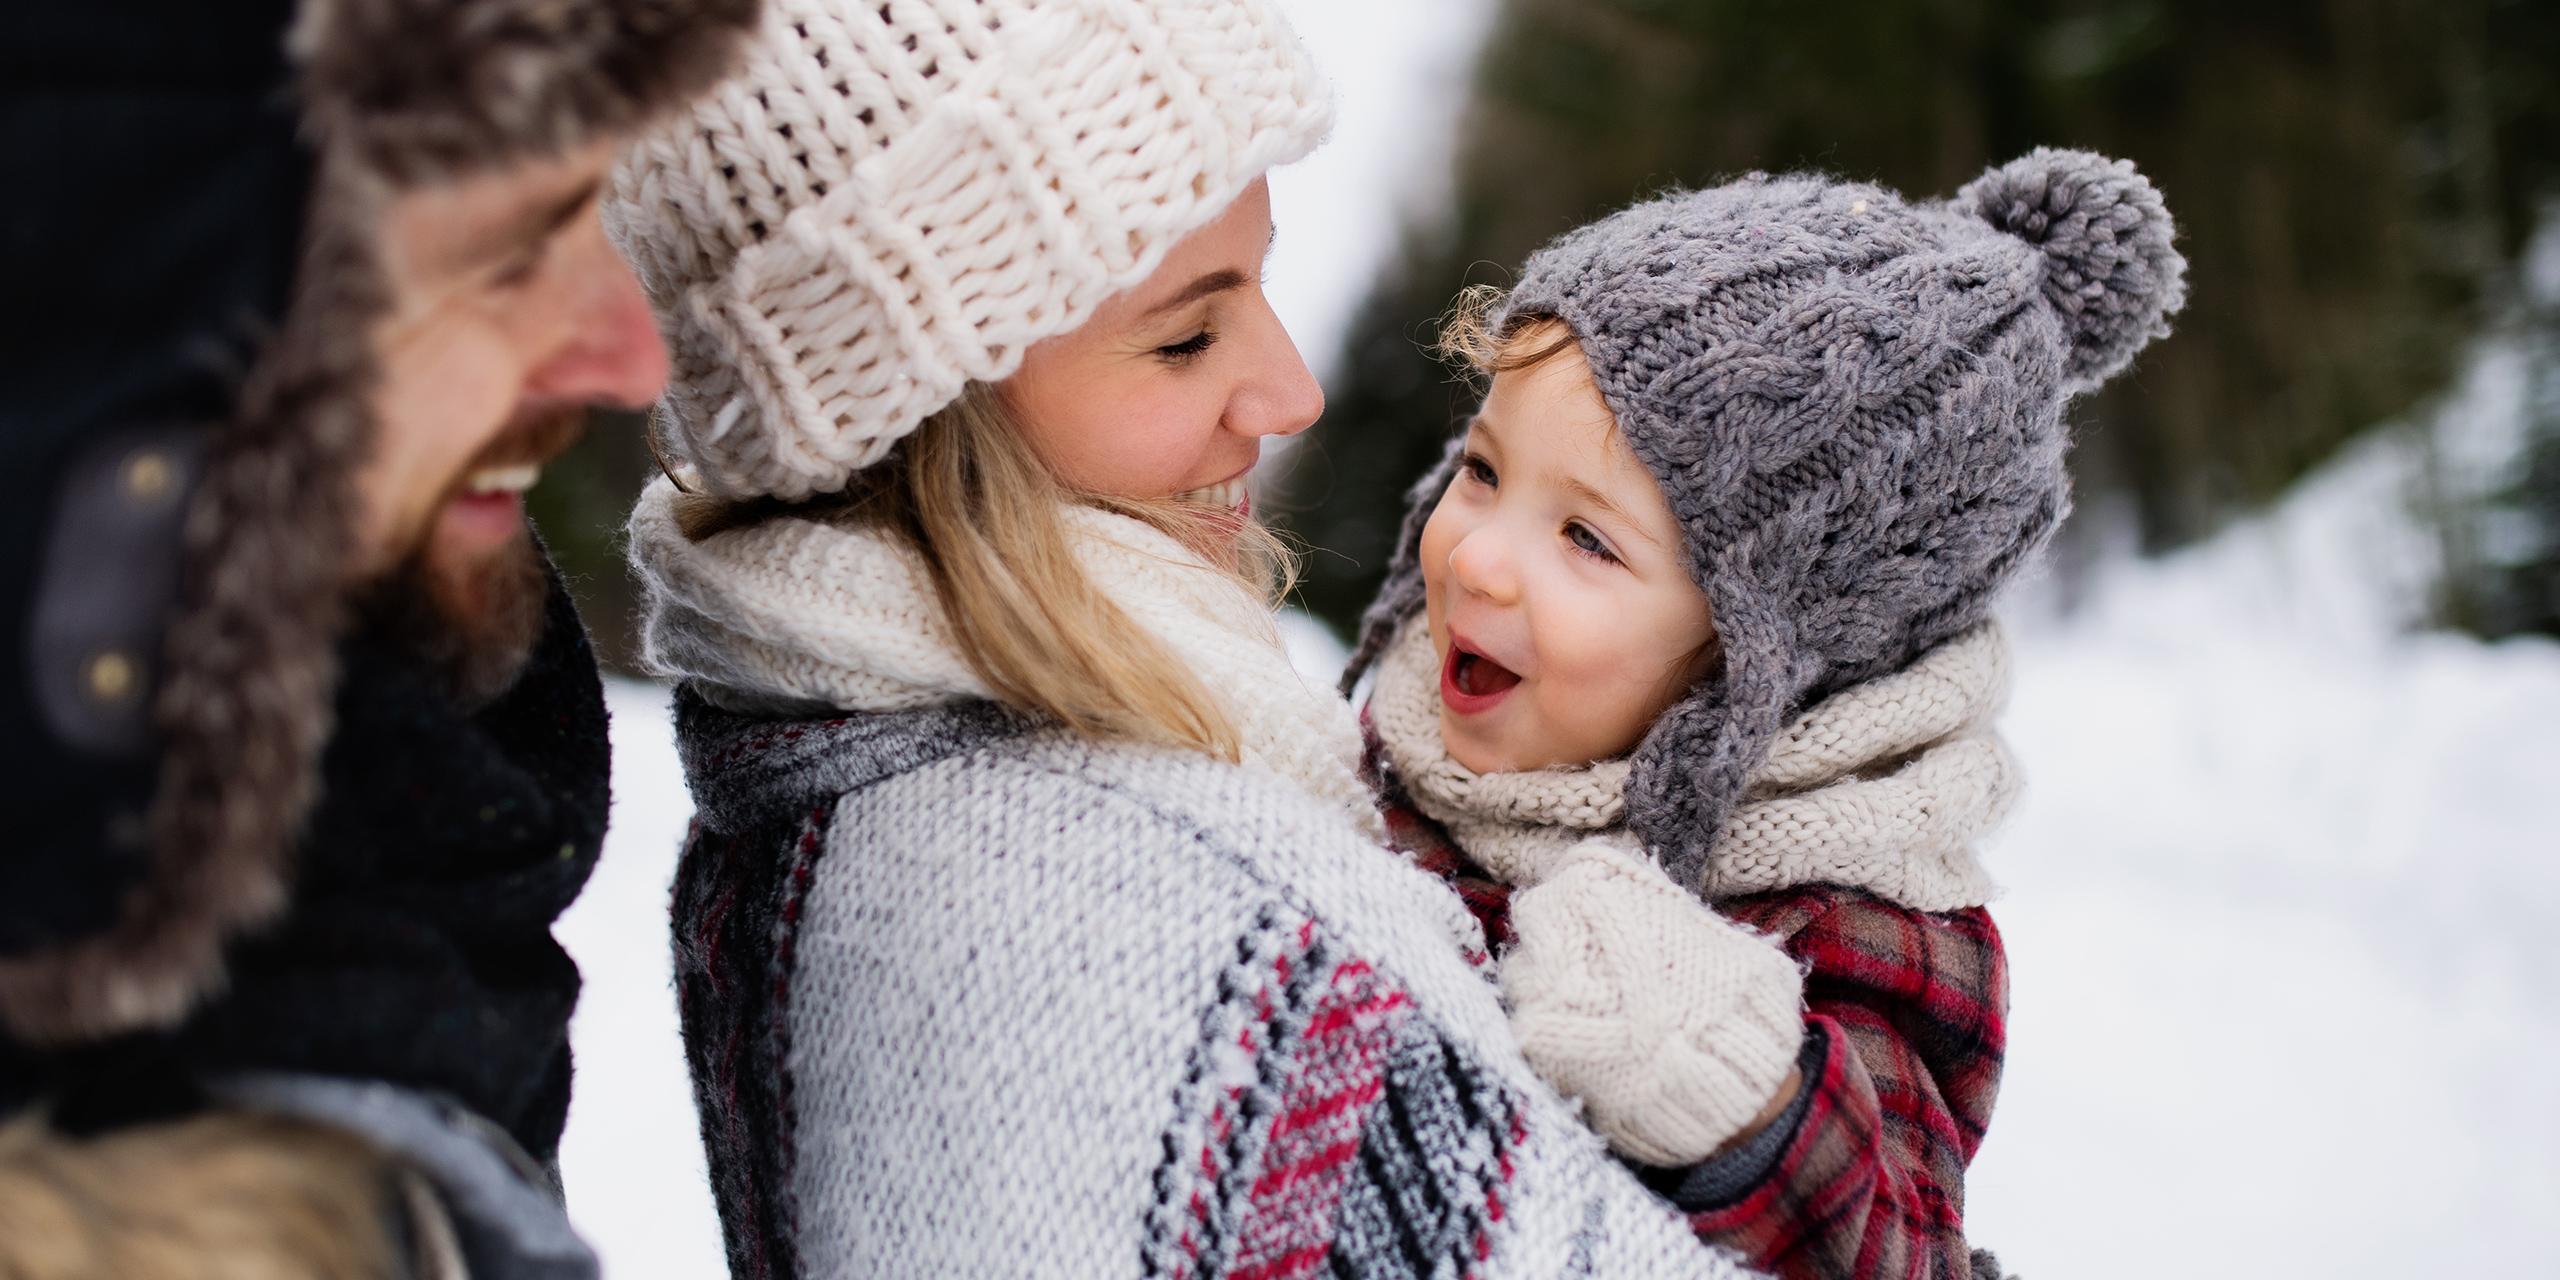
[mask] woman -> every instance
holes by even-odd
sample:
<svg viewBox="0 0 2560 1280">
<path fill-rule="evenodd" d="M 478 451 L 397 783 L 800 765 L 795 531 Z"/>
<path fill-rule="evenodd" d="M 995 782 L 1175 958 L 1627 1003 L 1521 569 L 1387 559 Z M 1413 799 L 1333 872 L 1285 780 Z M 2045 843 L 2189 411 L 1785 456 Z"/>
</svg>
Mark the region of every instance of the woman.
<svg viewBox="0 0 2560 1280">
<path fill-rule="evenodd" d="M 1241 495 L 1261 438 L 1309 426 L 1321 398 L 1258 285 L 1271 228 L 1264 172 L 1311 149 L 1328 124 L 1324 88 L 1272 5 L 1254 0 L 777 6 L 749 71 L 621 175 L 610 212 L 660 311 L 676 364 L 662 419 L 672 475 L 648 491 L 631 521 L 652 662 L 683 682 L 679 728 L 700 817 L 677 884 L 676 929 L 686 1036 L 734 1269 L 740 1275 L 1733 1274 L 1621 1168 L 1523 1064 L 1481 970 L 1481 938 L 1450 893 L 1380 848 L 1348 709 L 1291 672 L 1271 625 L 1272 553 Z"/>
</svg>

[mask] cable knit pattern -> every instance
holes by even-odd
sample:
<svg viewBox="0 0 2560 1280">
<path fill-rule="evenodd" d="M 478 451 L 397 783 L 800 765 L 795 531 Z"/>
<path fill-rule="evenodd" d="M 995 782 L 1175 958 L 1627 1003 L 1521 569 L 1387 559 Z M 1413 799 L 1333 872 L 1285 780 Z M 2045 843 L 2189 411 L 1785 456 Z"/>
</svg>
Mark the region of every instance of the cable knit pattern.
<svg viewBox="0 0 2560 1280">
<path fill-rule="evenodd" d="M 1988 619 L 1997 594 L 2042 547 L 2069 509 L 2064 402 L 2123 369 L 2185 303 L 2185 268 L 2161 194 L 2129 164 L 2081 151 L 2040 150 L 1984 174 L 1950 201 L 1911 201 L 1877 187 L 1810 174 L 1764 175 L 1645 201 L 1561 236 L 1530 259 L 1494 322 L 1553 315 L 1569 326 L 1626 445 L 1661 485 L 1722 641 L 1720 669 L 1657 721 L 1629 760 L 1627 822 L 1678 880 L 1699 880 L 1792 711 L 1892 672 Z M 1364 622 L 1355 674 L 1422 604 L 1418 517 L 1439 499 L 1455 469 L 1447 461 L 1420 485 L 1387 580 Z"/>
<path fill-rule="evenodd" d="M 687 678 L 703 696 L 747 710 L 787 703 L 887 712 L 996 696 L 955 645 L 921 556 L 893 534 L 818 521 L 776 518 L 694 543 L 675 525 L 673 485 L 662 478 L 647 487 L 629 525 L 632 560 L 650 597 L 642 635 L 644 661 L 659 674 Z M 1083 572 L 1220 699 L 1238 727 L 1245 763 L 1271 769 L 1331 805 L 1375 838 L 1384 834 L 1373 796 L 1359 776 L 1361 740 L 1354 712 L 1329 690 L 1308 684 L 1290 665 L 1270 611 L 1234 578 L 1163 532 L 1130 517 L 1075 504 L 1063 512 Z"/>
<path fill-rule="evenodd" d="M 836 489 L 973 381 L 1002 380 L 1034 342 L 1073 330 L 1104 300 L 1146 278 L 1176 242 L 1214 219 L 1260 174 L 1310 152 L 1331 125 L 1331 93 L 1271 0 L 901 0 L 890 3 L 771 0 L 745 68 L 722 89 L 630 151 L 606 200 L 606 223 L 646 287 L 670 346 L 673 376 L 660 412 L 667 439 L 706 490 L 797 499 Z"/>
<path fill-rule="evenodd" d="M 1778 945 L 1718 916 L 1623 839 L 1600 835 L 1573 844 L 1546 876 L 1513 896 L 1510 919 L 1518 941 L 1502 959 L 1500 975 L 1524 1057 L 1560 1091 L 1585 1103 L 1587 1121 L 1624 1155 L 1659 1167 L 1682 1167 L 1704 1160 L 1767 1108 L 1798 1056 L 1803 1037 L 1802 980 L 1795 963 Z"/>
<path fill-rule="evenodd" d="M 661 488 L 634 514 L 633 553 L 648 590 L 650 660 L 680 680 L 679 738 L 698 813 L 676 884 L 679 1005 L 734 1276 L 747 1280 L 886 1275 L 1134 1275 L 1168 1277 L 1738 1277 L 1745 1274 L 1622 1167 L 1528 1064 L 1479 965 L 1481 937 L 1453 894 L 1377 845 L 1331 790 L 1336 746 L 1356 741 L 1347 707 L 1301 685 L 1249 596 L 1141 524 L 1077 515 L 1085 567 L 1211 686 L 1251 706 L 1245 736 L 1271 768 L 1234 767 L 1178 750 L 1084 739 L 977 697 L 913 564 L 885 540 L 831 524 L 784 520 L 685 542 Z"/>
<path fill-rule="evenodd" d="M 2008 813 L 2020 786 L 2012 757 L 1990 723 L 2005 699 L 2009 677 L 2008 647 L 1996 623 L 1984 623 L 1924 655 L 1908 668 L 1842 691 L 1806 710 L 1779 733 L 1693 887 L 1707 902 L 1809 884 L 1858 888 L 1915 911 L 1939 912 L 1984 904 L 1994 889 L 1973 844 Z M 1624 826 L 1629 763 L 1622 759 L 1573 768 L 1478 776 L 1449 757 L 1439 730 L 1438 662 L 1419 618 L 1397 635 L 1380 664 L 1368 714 L 1391 763 L 1419 808 L 1446 827 L 1471 857 L 1512 885 L 1535 884 L 1580 839 L 1601 832 L 1636 843 Z"/>
<path fill-rule="evenodd" d="M 1980 905 L 1992 892 L 1972 842 L 2007 811 L 2017 787 L 2007 752 L 1987 726 L 2008 689 L 2008 649 L 1996 624 L 1984 623 L 1923 656 L 1909 668 L 1845 690 L 1807 710 L 1778 734 L 1694 890 L 1683 891 L 1624 825 L 1627 761 L 1480 776 L 1449 757 L 1440 729 L 1439 660 L 1419 617 L 1391 640 L 1378 670 L 1368 717 L 1405 793 L 1483 867 L 1515 887 L 1509 920 L 1517 939 L 1499 972 L 1524 1053 L 1544 1078 L 1585 1104 L 1589 1123 L 1629 1158 L 1676 1167 L 1704 1160 L 1765 1109 L 1796 1059 L 1803 1035 L 1802 977 L 1779 946 L 1714 913 L 1705 903 L 1815 884 L 1857 888 L 1918 912 L 1942 912 Z"/>
</svg>

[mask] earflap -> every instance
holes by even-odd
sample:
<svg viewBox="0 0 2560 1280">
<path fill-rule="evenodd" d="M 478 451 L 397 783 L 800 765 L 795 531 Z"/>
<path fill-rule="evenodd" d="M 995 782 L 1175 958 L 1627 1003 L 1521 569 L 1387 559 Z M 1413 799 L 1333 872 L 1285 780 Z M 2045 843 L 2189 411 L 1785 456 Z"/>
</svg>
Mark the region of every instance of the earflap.
<svg viewBox="0 0 2560 1280">
<path fill-rule="evenodd" d="M 1647 850 L 1679 884 L 1695 890 L 1703 884 L 1709 857 L 1752 775 L 1813 681 L 1812 661 L 1794 640 L 1794 625 L 1777 603 L 1728 568 L 1710 572 L 1706 590 L 1714 603 L 1721 656 L 1717 669 L 1683 700 L 1659 716 L 1631 757 L 1625 800 L 1629 826 Z"/>
</svg>

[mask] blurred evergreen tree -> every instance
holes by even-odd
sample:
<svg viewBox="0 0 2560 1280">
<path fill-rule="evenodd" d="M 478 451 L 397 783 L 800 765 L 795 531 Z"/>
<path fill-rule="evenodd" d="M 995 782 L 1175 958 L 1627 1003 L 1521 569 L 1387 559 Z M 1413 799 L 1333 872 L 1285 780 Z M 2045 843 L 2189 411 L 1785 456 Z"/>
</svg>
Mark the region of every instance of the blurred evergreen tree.
<svg viewBox="0 0 2560 1280">
<path fill-rule="evenodd" d="M 2528 298 L 2519 335 L 2526 357 L 2524 457 L 2513 480 L 2494 493 L 2470 521 L 2471 543 L 2448 558 L 2454 570 L 2445 585 L 2440 611 L 2455 623 L 2492 638 L 2527 633 L 2560 636 L 2560 296 Z"/>
<path fill-rule="evenodd" d="M 599 657 L 609 670 L 637 673 L 637 587 L 624 561 L 624 522 L 644 483 L 658 473 L 647 446 L 644 415 L 599 411 L 590 415 L 588 434 L 575 448 L 546 468 L 543 482 L 528 496 L 528 511 L 580 606 Z"/>
<path fill-rule="evenodd" d="M 2085 504 L 2129 509 L 2148 549 L 2176 544 L 2277 493 L 2348 438 L 2439 393 L 2513 263 L 2541 198 L 2560 183 L 2560 6 L 2545 0 L 2066 0 L 1951 0 L 1811 6 L 1768 0 L 1502 0 L 1463 115 L 1451 205 L 1437 222 L 1407 229 L 1405 250 L 1356 315 L 1323 422 L 1297 454 L 1274 507 L 1314 547 L 1303 600 L 1339 627 L 1358 616 L 1382 567 L 1406 489 L 1475 398 L 1423 352 L 1438 318 L 1462 283 L 1499 282 L 1545 239 L 1648 193 L 1756 169 L 1816 168 L 1874 180 L 1915 195 L 1945 194 L 1987 167 L 2042 144 L 2081 146 L 2134 160 L 2167 194 L 2191 262 L 2192 301 L 2177 331 L 2107 392 L 2075 406 L 2075 467 Z M 1340 129 L 1393 128 L 1394 121 L 1345 120 Z"/>
</svg>

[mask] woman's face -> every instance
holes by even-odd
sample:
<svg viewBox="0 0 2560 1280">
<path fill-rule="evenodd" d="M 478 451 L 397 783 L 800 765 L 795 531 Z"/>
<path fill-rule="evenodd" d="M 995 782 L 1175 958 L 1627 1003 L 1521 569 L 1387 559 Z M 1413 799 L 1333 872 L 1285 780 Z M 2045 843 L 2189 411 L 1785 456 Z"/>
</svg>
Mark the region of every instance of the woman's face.
<svg viewBox="0 0 2560 1280">
<path fill-rule="evenodd" d="M 1178 244 L 1148 279 L 1104 303 L 1080 329 L 1030 347 L 1018 372 L 998 385 L 1003 401 L 1053 474 L 1075 490 L 1143 500 L 1183 495 L 1220 507 L 1245 507 L 1244 478 L 1258 460 L 1262 437 L 1293 434 L 1315 423 L 1323 407 L 1322 393 L 1262 292 L 1262 270 L 1273 235 L 1267 183 L 1256 180 L 1222 215 Z"/>
</svg>

